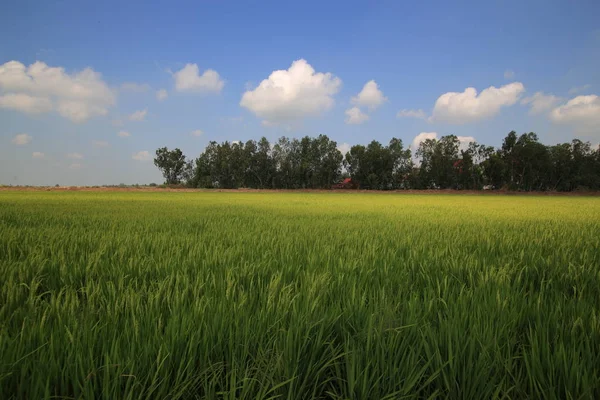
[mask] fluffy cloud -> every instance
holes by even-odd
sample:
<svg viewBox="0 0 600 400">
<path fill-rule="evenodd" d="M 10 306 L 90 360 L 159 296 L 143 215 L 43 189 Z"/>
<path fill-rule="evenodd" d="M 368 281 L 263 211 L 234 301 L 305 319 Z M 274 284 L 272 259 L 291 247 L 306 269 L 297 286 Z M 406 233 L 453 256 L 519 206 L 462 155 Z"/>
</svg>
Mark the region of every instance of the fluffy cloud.
<svg viewBox="0 0 600 400">
<path fill-rule="evenodd" d="M 420 109 L 415 110 L 413 109 L 401 109 L 397 114 L 397 118 L 402 118 L 406 117 L 413 118 L 425 119 L 427 116 L 424 110 Z"/>
<path fill-rule="evenodd" d="M 560 98 L 551 94 L 547 95 L 542 92 L 536 92 L 533 96 L 527 97 L 522 100 L 521 104 L 525 105 L 529 104 L 531 105 L 530 114 L 539 114 L 552 108 L 556 106 L 561 100 Z"/>
<path fill-rule="evenodd" d="M 352 97 L 351 101 L 353 105 L 367 107 L 371 110 L 375 109 L 387 101 L 387 99 L 379 88 L 377 84 L 373 79 L 365 84 L 363 88 L 360 93 L 356 96 Z"/>
<path fill-rule="evenodd" d="M 318 115 L 330 109 L 334 104 L 333 96 L 338 92 L 342 84 L 341 80 L 330 73 L 315 72 L 314 68 L 303 59 L 293 62 L 288 70 L 280 70 L 274 71 L 253 90 L 248 90 L 243 94 L 240 105 L 271 124 L 297 120 L 305 117 Z"/>
<path fill-rule="evenodd" d="M 204 92 L 220 92 L 224 86 L 224 82 L 216 71 L 209 69 L 205 70 L 201 75 L 197 64 L 186 64 L 186 66 L 173 74 L 175 81 L 175 87 L 177 91 Z"/>
<path fill-rule="evenodd" d="M 351 147 L 351 145 L 347 143 L 343 143 L 339 145 L 338 144 L 337 148 L 342 154 L 344 156 L 350 151 Z"/>
<path fill-rule="evenodd" d="M 568 93 L 572 95 L 578 93 L 588 90 L 591 86 L 590 84 L 586 84 L 581 86 L 571 88 Z"/>
<path fill-rule="evenodd" d="M 68 155 L 67 153 L 67 158 L 74 159 L 82 159 L 84 158 L 82 154 L 78 153 L 69 153 Z"/>
<path fill-rule="evenodd" d="M 23 134 L 18 134 L 12 139 L 12 143 L 16 145 L 25 145 L 31 142 L 32 138 L 31 136 L 25 133 L 21 133 Z"/>
<path fill-rule="evenodd" d="M 362 123 L 367 121 L 370 117 L 366 114 L 361 111 L 358 107 L 354 107 L 350 108 L 345 111 L 346 117 L 347 115 L 346 120 L 345 119 L 346 124 L 362 124 Z"/>
<path fill-rule="evenodd" d="M 477 90 L 472 87 L 468 87 L 462 92 L 449 92 L 442 95 L 436 101 L 431 120 L 436 121 L 458 124 L 469 123 L 494 116 L 499 113 L 501 108 L 515 104 L 525 89 L 522 83 L 518 82 L 514 82 L 503 86 L 499 88 L 492 86 L 484 90 L 478 95 Z"/>
<path fill-rule="evenodd" d="M 40 152 L 33 152 L 32 154 L 32 158 L 37 159 L 43 159 L 45 157 L 44 153 Z"/>
<path fill-rule="evenodd" d="M 161 89 L 156 92 L 156 98 L 158 101 L 162 101 L 166 99 L 168 97 L 168 93 L 166 89 Z"/>
<path fill-rule="evenodd" d="M 103 80 L 100 74 L 89 68 L 73 74 L 69 74 L 61 67 L 51 67 L 44 63 L 39 61 L 27 66 L 17 61 L 10 61 L 0 66 L 0 92 L 2 92 L 0 103 L 2 107 L 10 108 L 26 112 L 47 112 L 54 109 L 62 116 L 74 122 L 83 122 L 92 117 L 106 115 L 109 109 L 115 102 L 115 97 L 113 93 Z"/>
<path fill-rule="evenodd" d="M 147 114 L 147 109 L 143 109 L 145 110 L 140 110 L 136 111 L 127 117 L 131 121 L 144 121 Z"/>
<path fill-rule="evenodd" d="M 152 158 L 149 152 L 147 151 L 140 151 L 136 153 L 135 152 L 132 156 L 132 159 L 139 161 L 148 161 L 152 159 Z"/>
<path fill-rule="evenodd" d="M 121 90 L 125 92 L 139 93 L 143 93 L 147 92 L 151 89 L 150 85 L 146 83 L 142 84 L 131 82 L 126 82 L 121 85 Z"/>
<path fill-rule="evenodd" d="M 596 95 L 586 95 L 584 96 L 578 96 L 568 101 L 567 103 L 553 109 L 550 115 L 551 120 L 558 123 L 566 123 L 579 124 L 589 126 L 598 126 L 600 123 L 600 98 Z"/>
<path fill-rule="evenodd" d="M 109 143 L 105 141 L 98 141 L 94 140 L 93 142 L 92 140 L 92 145 L 97 148 L 109 147 Z"/>
<path fill-rule="evenodd" d="M 193 131 L 189 134 L 192 136 L 198 137 L 203 135 L 203 131 L 199 129 Z"/>
<path fill-rule="evenodd" d="M 44 97 L 33 96 L 23 93 L 9 93 L 4 95 L 0 95 L 0 108 L 5 108 L 32 114 L 48 112 L 52 109 L 52 104 L 50 100 Z"/>
<path fill-rule="evenodd" d="M 504 78 L 508 80 L 510 80 L 514 78 L 515 76 L 515 72 L 511 70 L 506 70 L 504 73 Z"/>
<path fill-rule="evenodd" d="M 423 142 L 428 139 L 437 139 L 437 133 L 435 132 L 422 132 L 416 136 L 415 137 L 412 142 L 410 146 L 411 149 L 413 153 L 416 152 L 419 147 L 420 143 Z"/>
<path fill-rule="evenodd" d="M 131 136 L 129 132 L 125 131 L 121 131 L 116 134 L 120 137 L 127 137 Z"/>
<path fill-rule="evenodd" d="M 476 142 L 476 139 L 472 136 L 457 136 L 458 139 L 460 143 L 459 146 L 459 151 L 462 150 L 467 150 L 471 142 Z"/>
</svg>

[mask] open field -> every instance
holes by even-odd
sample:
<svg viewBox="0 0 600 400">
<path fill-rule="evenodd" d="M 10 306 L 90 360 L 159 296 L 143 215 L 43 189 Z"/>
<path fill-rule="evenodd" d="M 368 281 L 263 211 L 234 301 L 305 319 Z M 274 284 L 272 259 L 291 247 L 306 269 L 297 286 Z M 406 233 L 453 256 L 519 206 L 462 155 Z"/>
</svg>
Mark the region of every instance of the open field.
<svg viewBox="0 0 600 400">
<path fill-rule="evenodd" d="M 232 193 L 182 192 L 18 191 L 0 191 L 0 398 L 168 399 L 185 398 L 304 399 L 308 398 L 361 399 L 406 398 L 600 398 L 600 201 L 599 197 L 395 195 L 352 193 Z"/>
</svg>

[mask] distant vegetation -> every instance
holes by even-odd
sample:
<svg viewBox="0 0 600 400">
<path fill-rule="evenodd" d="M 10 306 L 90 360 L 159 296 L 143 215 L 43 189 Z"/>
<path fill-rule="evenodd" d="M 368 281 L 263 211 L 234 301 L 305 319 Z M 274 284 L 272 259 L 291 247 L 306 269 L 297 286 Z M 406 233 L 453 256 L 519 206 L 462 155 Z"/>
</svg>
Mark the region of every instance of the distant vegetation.
<svg viewBox="0 0 600 400">
<path fill-rule="evenodd" d="M 348 176 L 363 189 L 391 190 L 404 189 L 501 189 L 521 191 L 557 191 L 600 190 L 600 149 L 593 149 L 590 144 L 576 139 L 571 142 L 550 146 L 540 143 L 535 133 L 518 135 L 513 131 L 505 137 L 501 148 L 497 149 L 476 143 L 462 144 L 455 135 L 422 141 L 414 155 L 399 139 L 393 138 L 386 147 L 375 140 L 366 146 L 354 145 L 346 155 L 341 153 L 336 143 L 323 134 L 316 138 L 305 137 L 299 140 L 282 137 L 273 145 L 264 137 L 259 141 L 210 143 L 196 160 L 188 160 L 180 150 L 157 149 L 155 163 L 162 172 L 168 184 L 184 184 L 189 187 L 212 188 L 322 189 L 331 187 Z"/>
<path fill-rule="evenodd" d="M 0 399 L 431 399 L 600 399 L 600 201 L 594 197 L 399 196 L 292 193 L 200 193 L 6 191 L 0 194 Z"/>
</svg>

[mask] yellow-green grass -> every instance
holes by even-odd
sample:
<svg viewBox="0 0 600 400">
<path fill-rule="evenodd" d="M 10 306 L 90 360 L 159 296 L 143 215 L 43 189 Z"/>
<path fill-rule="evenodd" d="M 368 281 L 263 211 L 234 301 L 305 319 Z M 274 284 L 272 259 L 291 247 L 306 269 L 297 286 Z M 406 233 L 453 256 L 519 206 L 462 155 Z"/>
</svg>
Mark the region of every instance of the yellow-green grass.
<svg viewBox="0 0 600 400">
<path fill-rule="evenodd" d="M 213 193 L 23 192 L 0 192 L 0 398 L 154 399 L 197 398 L 291 399 L 324 398 L 382 399 L 387 398 L 600 398 L 600 198 L 584 197 L 362 194 L 348 193 Z"/>
</svg>

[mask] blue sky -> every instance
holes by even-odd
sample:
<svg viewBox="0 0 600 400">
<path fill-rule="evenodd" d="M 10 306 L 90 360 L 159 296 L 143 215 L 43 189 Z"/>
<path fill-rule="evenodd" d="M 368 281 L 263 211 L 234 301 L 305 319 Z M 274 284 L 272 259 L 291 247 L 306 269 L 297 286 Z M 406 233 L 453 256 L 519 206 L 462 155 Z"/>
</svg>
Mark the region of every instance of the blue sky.
<svg viewBox="0 0 600 400">
<path fill-rule="evenodd" d="M 2 4 L 0 15 L 0 184 L 83 185 L 162 182 L 162 178 L 150 159 L 158 146 L 179 147 L 190 157 L 197 157 L 210 140 L 240 140 L 326 134 L 341 146 L 400 137 L 408 147 L 420 138 L 450 134 L 498 147 L 508 131 L 536 132 L 544 143 L 552 144 L 578 137 L 596 144 L 600 138 L 600 1 L 511 1 L 435 2 L 365 1 L 288 3 L 278 1 L 242 2 L 189 1 L 139 2 L 23 1 Z M 165 90 L 167 98 L 157 99 L 157 90 Z"/>
</svg>

